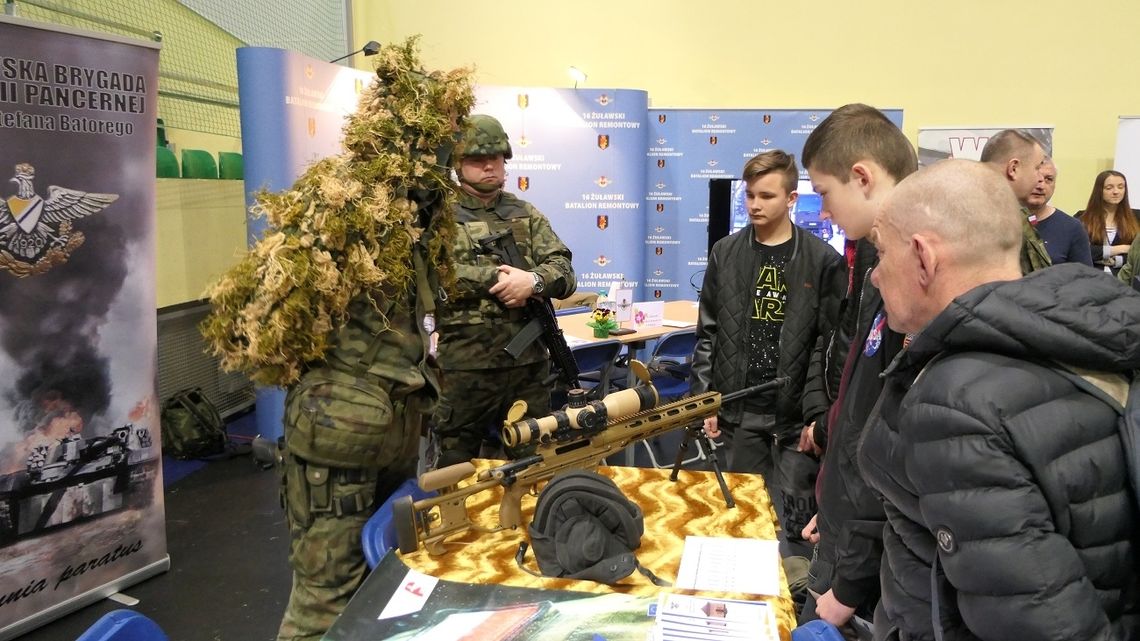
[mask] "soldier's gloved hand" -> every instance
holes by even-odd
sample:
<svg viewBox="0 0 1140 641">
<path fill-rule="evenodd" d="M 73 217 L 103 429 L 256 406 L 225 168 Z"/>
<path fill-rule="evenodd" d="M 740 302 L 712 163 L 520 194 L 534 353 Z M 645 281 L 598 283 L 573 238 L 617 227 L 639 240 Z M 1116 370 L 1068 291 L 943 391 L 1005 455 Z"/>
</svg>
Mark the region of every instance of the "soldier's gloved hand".
<svg viewBox="0 0 1140 641">
<path fill-rule="evenodd" d="M 507 265 L 500 265 L 498 269 L 498 282 L 490 288 L 489 293 L 497 298 L 508 308 L 516 308 L 524 306 L 528 298 L 533 295 L 534 283 L 534 278 L 531 272 Z"/>
</svg>

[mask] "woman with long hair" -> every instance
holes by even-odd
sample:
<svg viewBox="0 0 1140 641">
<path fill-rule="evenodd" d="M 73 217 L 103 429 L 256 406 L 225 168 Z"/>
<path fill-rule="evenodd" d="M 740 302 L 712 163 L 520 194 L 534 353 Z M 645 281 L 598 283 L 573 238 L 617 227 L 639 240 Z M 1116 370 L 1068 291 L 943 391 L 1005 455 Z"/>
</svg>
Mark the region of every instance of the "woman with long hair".
<svg viewBox="0 0 1140 641">
<path fill-rule="evenodd" d="M 1076 216 L 1084 227 L 1089 238 L 1095 263 L 1114 275 L 1118 273 L 1133 242 L 1140 233 L 1140 222 L 1135 211 L 1129 205 L 1126 176 L 1114 170 L 1105 170 L 1097 176 L 1085 210 L 1077 212 Z"/>
</svg>

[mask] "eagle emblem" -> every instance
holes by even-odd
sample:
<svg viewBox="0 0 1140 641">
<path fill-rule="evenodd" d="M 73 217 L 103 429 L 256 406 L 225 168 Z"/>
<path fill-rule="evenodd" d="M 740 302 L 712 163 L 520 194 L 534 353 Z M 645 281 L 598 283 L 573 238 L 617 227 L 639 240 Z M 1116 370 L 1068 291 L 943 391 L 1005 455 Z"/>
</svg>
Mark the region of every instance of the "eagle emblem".
<svg viewBox="0 0 1140 641">
<path fill-rule="evenodd" d="M 33 183 L 35 172 L 34 167 L 26 162 L 15 165 L 15 176 L 9 181 L 17 184 L 17 194 L 0 200 L 0 267 L 19 277 L 44 273 L 56 265 L 65 263 L 72 252 L 84 242 L 85 238 L 81 232 L 72 229 L 72 222 L 99 212 L 119 198 L 117 194 L 90 193 L 52 185 L 48 187 L 46 199 L 35 193 Z"/>
</svg>

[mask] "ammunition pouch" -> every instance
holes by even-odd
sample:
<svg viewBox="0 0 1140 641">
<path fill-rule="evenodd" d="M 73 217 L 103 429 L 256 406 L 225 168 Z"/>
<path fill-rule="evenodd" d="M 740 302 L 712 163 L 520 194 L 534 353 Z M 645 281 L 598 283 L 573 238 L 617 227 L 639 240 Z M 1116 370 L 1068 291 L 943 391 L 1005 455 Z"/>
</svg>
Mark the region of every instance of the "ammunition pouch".
<svg viewBox="0 0 1140 641">
<path fill-rule="evenodd" d="M 317 518 L 339 518 L 358 515 L 366 519 L 376 508 L 376 496 L 379 469 L 358 469 L 334 468 L 319 464 L 310 463 L 290 454 L 283 467 L 282 499 L 292 525 L 304 528 L 310 527 Z"/>
<path fill-rule="evenodd" d="M 300 383 L 290 390 L 286 400 L 285 416 L 287 448 L 291 454 L 313 464 L 337 468 L 376 469 L 387 467 L 407 455 L 410 447 L 407 439 L 418 439 L 418 433 L 409 435 L 409 421 L 402 399 L 394 405 L 389 395 L 390 387 L 383 386 L 377 377 L 358 376 L 328 368 L 309 372 Z"/>
</svg>

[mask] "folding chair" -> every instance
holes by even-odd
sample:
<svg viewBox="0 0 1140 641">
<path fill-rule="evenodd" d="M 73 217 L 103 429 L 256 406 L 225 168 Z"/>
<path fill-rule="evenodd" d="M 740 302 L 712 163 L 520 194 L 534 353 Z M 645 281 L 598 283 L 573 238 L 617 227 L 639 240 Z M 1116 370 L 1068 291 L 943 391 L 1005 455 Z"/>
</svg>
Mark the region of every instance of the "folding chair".
<svg viewBox="0 0 1140 641">
<path fill-rule="evenodd" d="M 158 625 L 151 619 L 135 611 L 124 609 L 119 609 L 106 613 L 81 635 L 76 641 L 168 641 L 167 637 Z"/>
<path fill-rule="evenodd" d="M 570 349 L 572 353 L 579 370 L 579 384 L 589 392 L 591 398 L 601 398 L 609 393 L 609 383 L 614 363 L 623 346 L 620 341 L 613 339 L 579 345 Z M 565 393 L 560 390 L 551 397 L 551 406 L 556 409 L 566 405 Z"/>
</svg>

